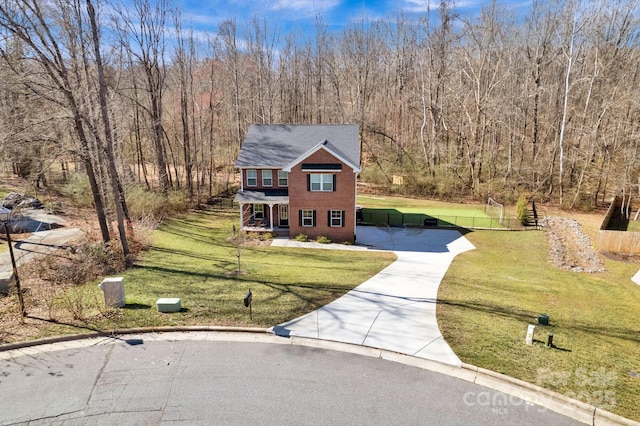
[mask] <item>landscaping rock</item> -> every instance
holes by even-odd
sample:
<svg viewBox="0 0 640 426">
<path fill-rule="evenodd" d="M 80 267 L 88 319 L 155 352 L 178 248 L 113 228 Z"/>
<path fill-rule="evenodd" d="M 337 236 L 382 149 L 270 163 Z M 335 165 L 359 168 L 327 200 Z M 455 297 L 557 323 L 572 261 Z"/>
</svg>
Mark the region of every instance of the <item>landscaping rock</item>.
<svg viewBox="0 0 640 426">
<path fill-rule="evenodd" d="M 552 217 L 545 217 L 543 222 L 546 232 L 549 249 L 549 261 L 557 267 L 575 272 L 584 272 L 588 273 L 603 272 L 605 269 L 602 261 L 594 249 L 590 239 L 587 235 L 583 233 L 578 222 L 570 218 Z"/>
<path fill-rule="evenodd" d="M 11 210 L 24 208 L 39 209 L 43 208 L 43 204 L 37 198 L 23 194 L 15 192 L 10 192 L 4 199 L 2 202 L 2 206 Z"/>
</svg>

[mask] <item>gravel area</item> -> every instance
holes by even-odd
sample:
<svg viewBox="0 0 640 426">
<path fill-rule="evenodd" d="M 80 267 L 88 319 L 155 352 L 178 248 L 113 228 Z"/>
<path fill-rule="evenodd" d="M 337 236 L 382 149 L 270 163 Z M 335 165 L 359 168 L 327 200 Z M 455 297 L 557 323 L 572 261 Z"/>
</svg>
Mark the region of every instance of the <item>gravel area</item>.
<svg viewBox="0 0 640 426">
<path fill-rule="evenodd" d="M 549 262 L 559 268 L 575 272 L 595 273 L 605 271 L 604 264 L 594 249 L 593 245 L 589 237 L 582 232 L 580 224 L 576 221 L 569 218 L 555 217 L 547 217 L 543 219 L 543 223 L 546 233 L 549 250 Z"/>
</svg>

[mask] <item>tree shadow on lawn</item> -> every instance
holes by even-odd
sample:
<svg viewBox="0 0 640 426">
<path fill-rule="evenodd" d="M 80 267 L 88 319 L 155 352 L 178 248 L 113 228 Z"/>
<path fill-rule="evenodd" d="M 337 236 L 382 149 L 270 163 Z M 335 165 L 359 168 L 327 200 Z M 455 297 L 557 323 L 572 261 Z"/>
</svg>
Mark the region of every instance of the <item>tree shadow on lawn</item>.
<svg viewBox="0 0 640 426">
<path fill-rule="evenodd" d="M 216 243 L 215 234 L 215 230 L 210 230 L 211 236 L 207 236 L 190 232 L 186 232 L 184 228 L 179 228 L 175 229 L 169 226 L 165 226 L 159 231 L 168 234 L 175 235 L 182 238 L 187 238 L 200 243 L 211 245 L 220 245 Z M 231 232 L 228 234 L 231 235 Z"/>
<path fill-rule="evenodd" d="M 136 345 L 143 344 L 143 339 L 136 338 L 130 339 L 122 338 L 112 330 L 106 330 L 95 327 L 88 324 L 72 323 L 51 319 L 42 318 L 28 315 L 27 318 L 55 325 L 59 325 L 69 327 L 74 329 L 90 331 L 96 333 L 99 337 L 104 337 L 123 342 L 129 345 Z M 37 340 L 32 341 L 20 342 L 18 343 L 22 346 L 34 346 L 42 344 Z M 64 336 L 59 338 L 63 341 L 67 339 Z M 86 335 L 80 335 L 80 339 L 87 337 Z"/>
<path fill-rule="evenodd" d="M 539 313 L 529 311 L 514 309 L 506 309 L 505 307 L 491 304 L 482 304 L 440 299 L 435 303 L 496 315 L 503 317 L 515 319 L 525 323 L 535 323 L 537 326 L 537 318 Z M 562 327 L 569 330 L 580 331 L 589 334 L 595 334 L 604 337 L 611 337 L 638 343 L 640 343 L 640 330 L 637 330 L 614 327 L 599 326 L 575 323 L 563 323 Z M 548 327 L 552 329 L 557 325 L 552 324 L 550 325 L 541 327 Z"/>
<path fill-rule="evenodd" d="M 335 300 L 350 291 L 350 289 L 342 287 L 336 287 L 329 285 L 297 284 L 285 284 L 263 281 L 256 283 L 280 292 L 275 295 L 261 300 L 263 302 L 275 301 L 287 295 L 292 295 L 304 302 L 314 310 L 318 309 L 325 305 L 328 298 Z M 306 296 L 300 291 L 297 289 L 307 289 L 313 291 L 314 293 L 323 292 L 323 294 L 316 297 L 310 297 Z"/>
<path fill-rule="evenodd" d="M 272 325 L 298 317 L 318 309 L 349 292 L 352 288 L 335 286 L 328 284 L 286 284 L 261 280 L 256 282 L 245 275 L 230 276 L 225 274 L 179 272 L 171 269 L 160 267 L 145 267 L 157 271 L 176 275 L 178 282 L 180 276 L 194 276 L 235 282 L 240 287 L 251 288 L 254 296 L 253 302 L 261 304 L 276 303 L 281 299 L 287 297 L 293 297 L 301 302 L 289 302 L 290 307 L 284 314 L 288 316 L 281 320 L 275 320 L 266 325 Z M 267 297 L 260 290 L 260 286 L 272 289 Z M 243 300 L 238 296 L 238 305 Z M 180 291 L 176 289 L 175 293 L 179 295 Z M 212 287 L 211 291 L 215 291 Z"/>
<path fill-rule="evenodd" d="M 148 252 L 157 252 L 180 256 L 188 257 L 196 259 L 208 260 L 215 261 L 219 258 L 213 256 L 201 254 L 197 254 L 191 251 L 175 249 L 176 248 L 167 248 L 155 246 L 151 246 Z"/>
<path fill-rule="evenodd" d="M 244 283 L 248 285 L 264 285 L 280 292 L 281 295 L 287 294 L 291 294 L 307 302 L 311 302 L 315 303 L 314 299 L 305 297 L 300 293 L 291 290 L 297 288 L 328 292 L 332 294 L 339 293 L 344 294 L 352 289 L 349 287 L 333 286 L 329 284 L 286 284 L 261 280 L 257 281 L 246 275 L 227 275 L 226 272 L 214 273 L 209 273 L 180 271 L 160 266 L 142 266 L 138 269 L 147 269 L 162 273 L 173 275 L 179 280 L 180 276 L 207 278 Z M 264 300 L 275 300 L 281 296 L 275 296 Z M 175 281 L 168 279 L 165 281 Z"/>
</svg>

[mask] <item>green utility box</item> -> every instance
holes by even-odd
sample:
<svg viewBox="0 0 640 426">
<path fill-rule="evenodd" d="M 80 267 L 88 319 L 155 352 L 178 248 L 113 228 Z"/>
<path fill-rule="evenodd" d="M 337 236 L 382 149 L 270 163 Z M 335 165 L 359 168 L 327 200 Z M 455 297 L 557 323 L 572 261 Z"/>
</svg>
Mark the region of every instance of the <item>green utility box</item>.
<svg viewBox="0 0 640 426">
<path fill-rule="evenodd" d="M 547 326 L 548 324 L 549 326 L 549 316 L 546 314 L 540 314 L 538 318 L 538 324 Z"/>
</svg>

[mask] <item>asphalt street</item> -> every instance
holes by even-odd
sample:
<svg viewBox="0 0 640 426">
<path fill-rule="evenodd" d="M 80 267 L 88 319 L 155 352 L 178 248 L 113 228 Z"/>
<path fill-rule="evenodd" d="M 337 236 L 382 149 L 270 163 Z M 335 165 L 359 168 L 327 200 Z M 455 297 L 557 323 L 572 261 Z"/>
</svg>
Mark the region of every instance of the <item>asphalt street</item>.
<svg viewBox="0 0 640 426">
<path fill-rule="evenodd" d="M 0 424 L 165 424 L 174 423 L 197 424 L 321 424 L 325 425 L 408 424 L 466 425 L 475 424 L 508 425 L 569 425 L 577 422 L 547 409 L 457 378 L 395 362 L 322 348 L 294 345 L 283 337 L 260 335 L 234 335 L 230 338 L 217 333 L 153 333 L 119 338 L 99 338 L 0 352 Z"/>
</svg>

